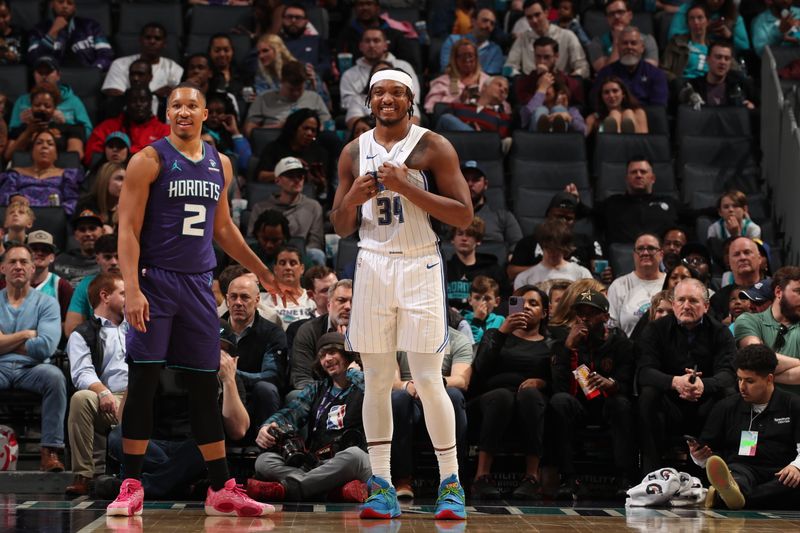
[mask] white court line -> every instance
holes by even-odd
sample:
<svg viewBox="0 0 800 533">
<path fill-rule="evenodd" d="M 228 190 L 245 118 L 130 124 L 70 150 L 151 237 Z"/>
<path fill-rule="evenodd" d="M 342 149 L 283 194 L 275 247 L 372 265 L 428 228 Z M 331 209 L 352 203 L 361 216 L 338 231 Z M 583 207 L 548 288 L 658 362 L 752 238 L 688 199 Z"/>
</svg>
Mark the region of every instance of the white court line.
<svg viewBox="0 0 800 533">
<path fill-rule="evenodd" d="M 664 516 L 672 518 L 680 518 L 680 515 L 677 514 L 667 510 L 657 510 L 655 511 Z"/>
<path fill-rule="evenodd" d="M 560 511 L 569 516 L 581 516 L 578 512 L 573 509 L 565 508 L 561 508 Z"/>
<path fill-rule="evenodd" d="M 315 504 L 313 507 L 313 512 L 316 513 L 325 513 L 327 509 L 327 506 L 323 504 Z"/>
<path fill-rule="evenodd" d="M 524 514 L 518 507 L 508 506 L 504 508 L 507 510 L 510 515 L 524 515 Z"/>
<path fill-rule="evenodd" d="M 604 513 L 605 512 L 609 515 L 615 517 L 624 517 L 625 515 L 613 509 L 604 509 Z"/>
<path fill-rule="evenodd" d="M 186 504 L 184 503 L 174 503 L 171 508 L 177 510 L 182 510 L 186 508 Z"/>
<path fill-rule="evenodd" d="M 719 519 L 725 519 L 728 518 L 724 515 L 715 512 L 710 510 L 704 510 L 701 512 L 707 516 L 708 516 Z"/>
<path fill-rule="evenodd" d="M 94 503 L 91 501 L 82 501 L 73 507 L 73 510 L 76 509 L 80 510 L 85 509 L 91 506 Z"/>
<path fill-rule="evenodd" d="M 26 501 L 21 504 L 19 504 L 15 507 L 18 509 L 26 509 L 31 507 L 38 502 L 34 500 L 32 501 Z"/>
</svg>

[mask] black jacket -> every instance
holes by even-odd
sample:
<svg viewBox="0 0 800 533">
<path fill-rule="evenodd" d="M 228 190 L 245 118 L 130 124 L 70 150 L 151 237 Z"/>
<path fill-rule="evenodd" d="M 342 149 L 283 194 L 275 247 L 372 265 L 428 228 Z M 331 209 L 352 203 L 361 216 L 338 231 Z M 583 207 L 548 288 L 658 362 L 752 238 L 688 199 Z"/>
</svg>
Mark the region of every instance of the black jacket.
<svg viewBox="0 0 800 533">
<path fill-rule="evenodd" d="M 249 386 L 252 382 L 262 380 L 268 381 L 276 385 L 282 391 L 286 385 L 287 353 L 288 355 L 286 336 L 282 328 L 262 317 L 256 311 L 253 324 L 238 341 L 236 349 L 239 359 L 237 367 L 237 373 L 244 378 L 245 384 Z M 222 318 L 229 321 L 229 313 Z M 253 379 L 256 374 L 261 376 L 257 379 Z"/>
<path fill-rule="evenodd" d="M 685 368 L 693 368 L 695 363 L 703 374 L 701 378 L 704 385 L 703 397 L 719 393 L 733 387 L 736 381 L 732 361 L 736 349 L 734 339 L 728 328 L 707 314 L 702 317 L 702 322 L 691 331 L 693 338 L 689 338 L 689 330 L 679 325 L 674 315 L 663 317 L 648 324 L 636 342 L 638 382 L 640 386 L 652 386 L 663 391 L 670 391 L 673 376 L 685 375 Z"/>
</svg>

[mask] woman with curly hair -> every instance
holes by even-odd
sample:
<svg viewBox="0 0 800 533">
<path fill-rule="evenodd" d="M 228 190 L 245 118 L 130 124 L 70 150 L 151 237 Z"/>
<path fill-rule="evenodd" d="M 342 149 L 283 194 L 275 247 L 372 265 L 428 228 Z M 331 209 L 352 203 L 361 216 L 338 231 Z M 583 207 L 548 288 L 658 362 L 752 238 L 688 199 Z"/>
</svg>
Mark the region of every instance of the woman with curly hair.
<svg viewBox="0 0 800 533">
<path fill-rule="evenodd" d="M 586 117 L 586 136 L 595 133 L 648 133 L 648 126 L 646 113 L 636 98 L 621 79 L 615 76 L 610 76 L 603 81 L 598 94 L 596 107 L 598 111 Z"/>
</svg>

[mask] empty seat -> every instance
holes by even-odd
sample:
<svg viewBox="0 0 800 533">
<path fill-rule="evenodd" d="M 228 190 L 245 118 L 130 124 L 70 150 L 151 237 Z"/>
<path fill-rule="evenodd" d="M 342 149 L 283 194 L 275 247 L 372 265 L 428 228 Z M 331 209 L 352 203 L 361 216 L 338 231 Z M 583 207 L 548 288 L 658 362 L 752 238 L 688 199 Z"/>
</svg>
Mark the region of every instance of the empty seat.
<svg viewBox="0 0 800 533">
<path fill-rule="evenodd" d="M 550 133 L 534 133 L 518 130 L 513 133 L 511 157 L 515 159 L 543 161 L 561 161 L 568 162 L 583 161 L 587 160 L 587 154 L 584 136 L 579 133 L 556 134 Z"/>
<path fill-rule="evenodd" d="M 101 28 L 108 39 L 112 35 L 111 14 L 110 2 L 100 2 L 96 3 L 81 4 L 76 12 L 78 16 L 95 20 L 101 27 Z M 49 6 L 47 8 L 49 12 Z"/>
<path fill-rule="evenodd" d="M 390 7 L 386 10 L 391 19 L 401 21 L 405 21 L 413 23 L 420 20 L 420 10 L 415 8 L 402 8 Z"/>
<path fill-rule="evenodd" d="M 246 25 L 251 16 L 252 8 L 245 6 L 225 6 L 203 5 L 196 5 L 191 9 L 190 22 L 190 33 L 195 34 L 213 34 L 219 32 L 229 32 L 238 26 Z"/>
<path fill-rule="evenodd" d="M 477 248 L 476 252 L 492 255 L 497 259 L 497 263 L 501 268 L 506 266 L 508 259 L 508 248 L 505 242 L 489 241 L 491 242 L 482 242 Z"/>
<path fill-rule="evenodd" d="M 643 106 L 647 117 L 648 131 L 651 134 L 669 135 L 669 122 L 665 106 Z"/>
<path fill-rule="evenodd" d="M 740 169 L 733 167 L 726 168 L 713 166 L 694 164 L 688 164 L 683 169 L 684 175 L 681 188 L 681 196 L 684 202 L 695 204 L 697 200 L 693 197 L 700 192 L 713 193 L 716 198 L 727 189 L 739 189 L 746 193 L 757 193 L 759 189 L 758 180 L 759 170 L 755 167 L 747 167 Z"/>
<path fill-rule="evenodd" d="M 255 182 L 249 182 L 247 185 L 247 192 L 248 206 L 251 208 L 258 203 L 265 200 L 271 196 L 271 195 L 280 191 L 279 186 L 273 182 L 269 183 Z"/>
<path fill-rule="evenodd" d="M 695 232 L 696 238 L 694 239 L 698 242 L 705 243 L 708 239 L 708 228 L 716 221 L 710 217 L 706 216 L 701 216 L 696 219 L 695 224 Z"/>
<path fill-rule="evenodd" d="M 676 136 L 680 138 L 687 135 L 700 136 L 734 137 L 738 136 L 747 137 L 751 135 L 751 127 L 749 110 L 743 107 L 704 107 L 697 111 L 687 106 L 680 106 L 678 111 Z"/>
<path fill-rule="evenodd" d="M 599 170 L 597 182 L 595 186 L 595 197 L 599 200 L 606 198 L 609 196 L 626 190 L 626 184 L 625 180 L 627 172 L 627 163 L 621 162 L 603 162 Z M 676 192 L 677 190 L 673 166 L 671 162 L 665 161 L 652 163 L 654 173 L 656 177 L 653 190 L 657 193 L 668 194 Z"/>
<path fill-rule="evenodd" d="M 26 65 L 0 65 L 0 92 L 4 93 L 11 101 L 28 92 L 28 75 Z"/>
<path fill-rule="evenodd" d="M 594 160 L 593 172 L 598 173 L 603 162 L 627 162 L 634 156 L 642 156 L 653 162 L 660 162 L 671 161 L 671 149 L 668 136 L 661 134 L 599 134 L 596 138 L 594 153 Z"/>
<path fill-rule="evenodd" d="M 118 32 L 128 34 L 139 34 L 144 25 L 151 22 L 157 22 L 161 24 L 167 29 L 167 34 L 183 36 L 183 16 L 180 4 L 161 2 L 146 2 L 138 1 L 120 3 L 119 25 Z M 222 9 L 239 9 L 226 7 Z M 211 24 L 216 19 L 210 19 Z"/>
<path fill-rule="evenodd" d="M 458 154 L 461 161 L 470 160 L 502 160 L 503 156 L 501 146 L 500 138 L 498 134 L 494 132 L 457 132 L 447 131 L 440 134 L 450 141 Z"/>
<path fill-rule="evenodd" d="M 260 157 L 263 150 L 268 144 L 277 139 L 281 130 L 277 128 L 255 128 L 252 132 L 251 139 L 252 153 L 256 158 Z"/>
<path fill-rule="evenodd" d="M 30 31 L 34 26 L 40 22 L 42 14 L 42 9 L 41 2 L 29 0 L 28 1 L 20 0 L 8 2 L 11 13 L 11 19 L 14 25 L 17 26 L 26 32 Z"/>
<path fill-rule="evenodd" d="M 99 94 L 105 75 L 100 69 L 92 67 L 63 67 L 60 69 L 61 81 L 70 86 L 73 90 L 81 99 Z"/>
<path fill-rule="evenodd" d="M 748 136 L 719 138 L 703 136 L 686 135 L 679 138 L 679 162 L 682 168 L 685 164 L 693 163 L 725 167 L 745 165 L 743 166 L 755 166 L 755 160 L 753 156 L 753 143 L 752 138 Z"/>
<path fill-rule="evenodd" d="M 627 274 L 633 271 L 634 267 L 633 250 L 633 244 L 627 243 L 612 243 L 609 247 L 609 262 L 613 272 L 616 277 Z"/>
<path fill-rule="evenodd" d="M 326 8 L 317 6 L 306 6 L 306 15 L 309 21 L 317 30 L 322 40 L 327 41 L 330 34 L 329 25 L 329 14 Z"/>
<path fill-rule="evenodd" d="M 510 185 L 512 196 L 518 190 L 523 187 L 547 190 L 554 194 L 570 183 L 574 183 L 580 189 L 590 189 L 589 176 L 586 161 L 566 162 L 531 161 L 511 159 L 511 181 Z"/>
<path fill-rule="evenodd" d="M 65 251 L 68 237 L 68 232 L 67 215 L 62 207 L 32 207 L 35 217 L 35 221 L 31 230 L 44 230 L 51 234 L 54 239 L 54 243 L 59 251 Z"/>
</svg>

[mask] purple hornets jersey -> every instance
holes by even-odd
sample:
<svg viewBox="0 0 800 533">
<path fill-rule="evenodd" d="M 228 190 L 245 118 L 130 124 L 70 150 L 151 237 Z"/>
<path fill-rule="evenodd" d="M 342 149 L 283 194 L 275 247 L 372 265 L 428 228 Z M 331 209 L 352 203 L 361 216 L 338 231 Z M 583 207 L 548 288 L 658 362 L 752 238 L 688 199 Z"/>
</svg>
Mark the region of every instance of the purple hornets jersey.
<svg viewBox="0 0 800 533">
<path fill-rule="evenodd" d="M 203 141 L 203 157 L 197 161 L 190 160 L 172 145 L 166 137 L 150 144 L 159 154 L 161 168 L 158 176 L 151 186 L 140 237 L 140 267 L 150 266 L 181 273 L 199 273 L 211 270 L 217 265 L 212 243 L 215 212 L 224 187 L 224 177 L 220 158 L 215 148 Z"/>
</svg>

